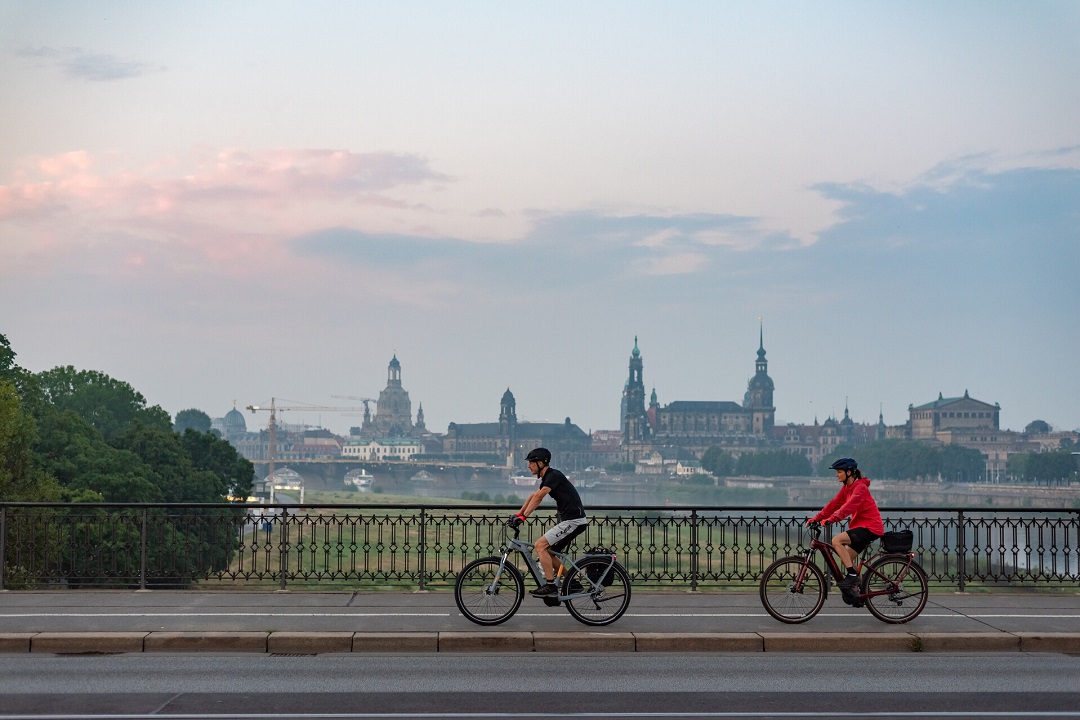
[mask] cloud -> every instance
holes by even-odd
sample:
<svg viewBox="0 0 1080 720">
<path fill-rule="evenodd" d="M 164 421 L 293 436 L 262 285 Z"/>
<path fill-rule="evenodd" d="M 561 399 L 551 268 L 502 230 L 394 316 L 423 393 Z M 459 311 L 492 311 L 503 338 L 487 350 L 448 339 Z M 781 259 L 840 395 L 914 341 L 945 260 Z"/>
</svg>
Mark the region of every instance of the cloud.
<svg viewBox="0 0 1080 720">
<path fill-rule="evenodd" d="M 170 159 L 139 167 L 126 166 L 121 158 L 79 151 L 26 160 L 0 188 L 0 239 L 20 239 L 0 243 L 0 258 L 11 268 L 18 252 L 34 257 L 36 266 L 47 266 L 51 256 L 62 265 L 72 245 L 91 247 L 139 242 L 147 253 L 162 254 L 161 248 L 184 245 L 217 262 L 247 258 L 253 267 L 269 262 L 286 238 L 342 223 L 375 226 L 385 223 L 385 212 L 411 211 L 414 215 L 430 211 L 408 200 L 403 190 L 418 185 L 451 182 L 451 177 L 433 170 L 425 159 L 411 155 L 388 153 L 354 153 L 342 150 L 298 149 L 251 151 L 228 149 L 212 153 L 203 152 L 182 160 Z"/>
<path fill-rule="evenodd" d="M 165 71 L 163 67 L 128 59 L 122 59 L 110 54 L 93 52 L 80 48 L 25 47 L 16 53 L 21 57 L 42 59 L 60 67 L 68 77 L 96 82 L 105 82 L 135 78 L 150 73 Z"/>
</svg>

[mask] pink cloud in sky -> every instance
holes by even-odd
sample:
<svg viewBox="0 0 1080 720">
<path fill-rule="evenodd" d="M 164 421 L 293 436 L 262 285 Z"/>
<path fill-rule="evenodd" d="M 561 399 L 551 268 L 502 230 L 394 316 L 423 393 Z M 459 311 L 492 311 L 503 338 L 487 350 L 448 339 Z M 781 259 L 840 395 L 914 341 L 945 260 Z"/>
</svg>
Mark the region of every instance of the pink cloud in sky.
<svg viewBox="0 0 1080 720">
<path fill-rule="evenodd" d="M 287 262 L 281 240 L 333 225 L 380 231 L 384 208 L 421 208 L 407 199 L 409 187 L 450 181 L 449 177 L 433 171 L 422 157 L 390 153 L 357 153 L 341 150 L 285 149 L 258 151 L 229 149 L 196 153 L 192 159 L 163 158 L 139 167 L 127 167 L 115 156 L 76 151 L 26 161 L 0 189 L 0 255 L 11 268 L 21 260 L 41 271 L 51 263 L 70 264 L 83 251 L 95 253 L 94 267 L 110 257 L 122 268 L 152 267 L 156 260 L 187 266 L 195 256 L 214 263 L 236 263 L 235 272 L 245 274 L 271 263 Z"/>
</svg>

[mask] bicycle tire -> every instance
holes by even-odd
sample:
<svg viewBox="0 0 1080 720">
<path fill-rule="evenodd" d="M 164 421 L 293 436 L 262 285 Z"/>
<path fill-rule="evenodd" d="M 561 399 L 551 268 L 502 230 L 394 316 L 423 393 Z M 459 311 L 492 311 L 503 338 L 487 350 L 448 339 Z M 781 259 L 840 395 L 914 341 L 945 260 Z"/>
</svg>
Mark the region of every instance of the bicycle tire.
<svg viewBox="0 0 1080 720">
<path fill-rule="evenodd" d="M 818 614 L 823 606 L 826 598 L 827 589 L 825 575 L 813 562 L 808 563 L 805 557 L 789 556 L 775 561 L 765 571 L 760 582 L 759 593 L 762 604 L 768 613 L 775 619 L 788 624 L 796 624 L 806 622 Z M 800 587 L 795 587 L 795 583 L 804 565 L 806 570 Z"/>
<path fill-rule="evenodd" d="M 864 598 L 867 609 L 879 620 L 892 624 L 900 624 L 908 622 L 918 616 L 926 606 L 928 593 L 928 583 L 925 571 L 914 560 L 908 566 L 909 558 L 905 555 L 886 555 L 873 562 L 864 574 L 861 584 L 861 591 L 863 595 L 889 590 L 888 594 L 882 594 Z M 899 583 L 894 580 L 906 566 L 907 572 Z"/>
<path fill-rule="evenodd" d="M 524 596 L 524 579 L 520 571 L 508 561 L 503 567 L 502 573 L 494 583 L 502 561 L 501 557 L 488 557 L 475 560 L 464 567 L 457 577 L 454 592 L 457 607 L 465 617 L 474 623 L 487 626 L 497 625 L 506 621 L 518 611 Z"/>
<path fill-rule="evenodd" d="M 569 587 L 576 582 L 584 588 L 592 590 L 588 597 L 563 601 L 568 611 L 577 620 L 587 625 L 596 626 L 608 625 L 621 617 L 626 611 L 630 603 L 631 589 L 629 574 L 617 561 L 609 567 L 610 557 L 598 556 L 575 561 L 579 569 L 573 569 L 567 574 L 563 587 Z"/>
</svg>

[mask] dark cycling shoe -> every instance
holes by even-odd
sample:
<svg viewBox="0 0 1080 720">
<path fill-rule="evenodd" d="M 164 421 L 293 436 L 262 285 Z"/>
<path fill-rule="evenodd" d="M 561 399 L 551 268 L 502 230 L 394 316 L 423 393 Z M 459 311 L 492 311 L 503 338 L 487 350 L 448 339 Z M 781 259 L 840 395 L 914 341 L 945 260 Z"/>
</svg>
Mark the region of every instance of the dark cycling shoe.
<svg viewBox="0 0 1080 720">
<path fill-rule="evenodd" d="M 837 583 L 841 590 L 851 590 L 856 589 L 859 583 L 859 576 L 856 574 L 848 574 Z"/>
<path fill-rule="evenodd" d="M 548 583 L 543 586 L 529 592 L 532 596 L 540 598 L 557 596 L 559 592 L 558 587 L 553 583 Z"/>
</svg>

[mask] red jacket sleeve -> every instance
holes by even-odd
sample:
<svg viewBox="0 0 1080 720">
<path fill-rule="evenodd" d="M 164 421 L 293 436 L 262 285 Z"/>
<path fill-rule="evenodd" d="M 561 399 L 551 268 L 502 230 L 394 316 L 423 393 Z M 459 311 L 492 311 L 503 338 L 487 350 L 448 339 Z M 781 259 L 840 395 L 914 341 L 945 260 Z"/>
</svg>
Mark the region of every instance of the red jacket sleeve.
<svg viewBox="0 0 1080 720">
<path fill-rule="evenodd" d="M 850 491 L 846 486 L 841 488 L 835 497 L 818 513 L 812 519 L 813 523 L 820 520 L 830 518 L 834 512 L 843 504 Z"/>
</svg>

